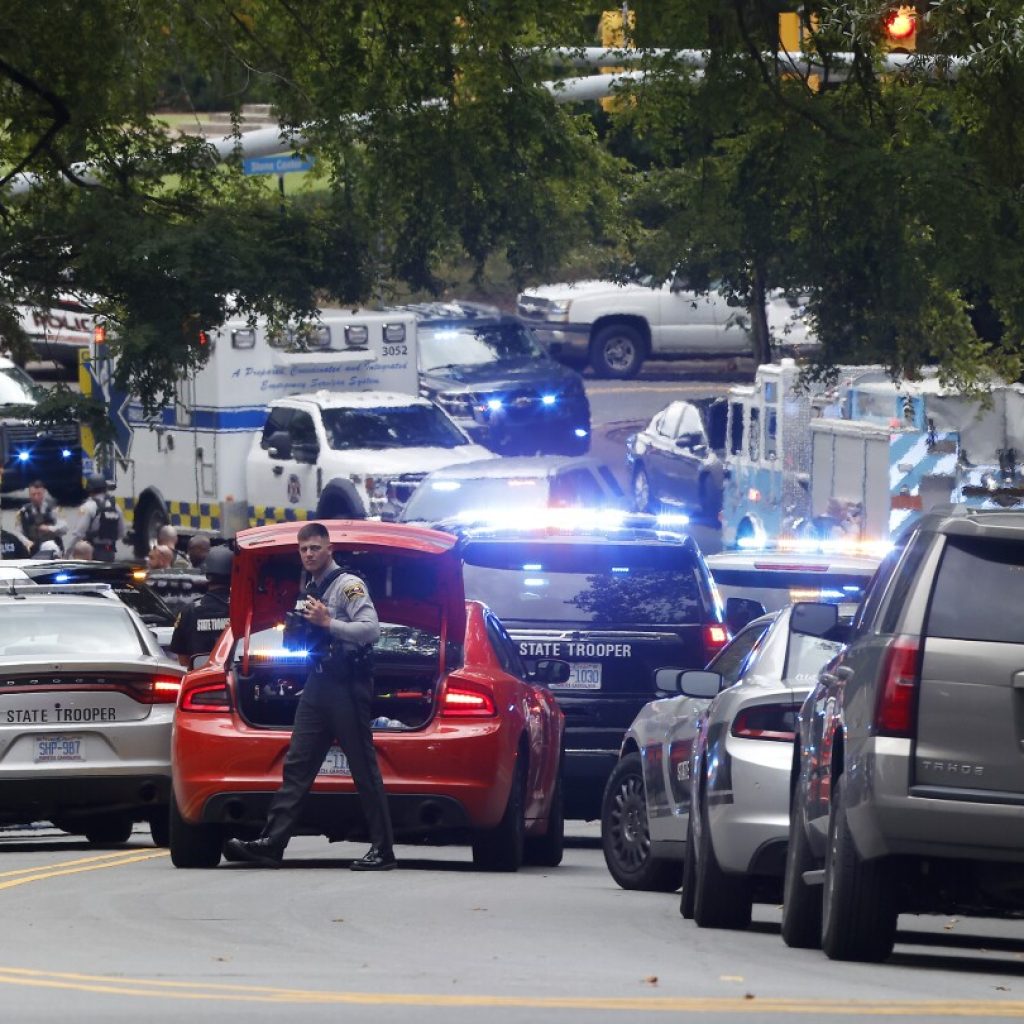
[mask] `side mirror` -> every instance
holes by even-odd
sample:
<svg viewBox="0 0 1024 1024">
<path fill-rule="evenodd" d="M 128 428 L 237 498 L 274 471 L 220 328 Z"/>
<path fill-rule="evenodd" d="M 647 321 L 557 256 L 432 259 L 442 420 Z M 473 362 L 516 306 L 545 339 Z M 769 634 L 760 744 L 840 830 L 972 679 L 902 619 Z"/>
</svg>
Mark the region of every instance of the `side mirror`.
<svg viewBox="0 0 1024 1024">
<path fill-rule="evenodd" d="M 289 459 L 292 455 L 292 449 L 291 438 L 287 431 L 276 431 L 269 436 L 266 443 L 266 449 L 270 457 L 276 459 Z"/>
<path fill-rule="evenodd" d="M 544 685 L 555 685 L 567 682 L 571 673 L 571 667 L 568 662 L 556 659 L 540 659 L 536 663 L 531 676 L 532 681 Z"/>
<path fill-rule="evenodd" d="M 315 442 L 296 442 L 292 444 L 292 455 L 297 462 L 308 464 L 315 464 L 319 455 L 319 445 Z"/>
<path fill-rule="evenodd" d="M 705 699 L 712 699 L 722 690 L 722 677 L 718 672 L 693 670 L 683 672 L 678 675 L 677 690 L 686 697 Z"/>
<path fill-rule="evenodd" d="M 706 450 L 706 446 L 702 435 L 698 433 L 688 433 L 679 436 L 676 440 L 676 445 L 678 448 L 696 450 L 699 448 Z"/>
<path fill-rule="evenodd" d="M 765 614 L 765 608 L 761 602 L 751 599 L 735 597 L 729 597 L 726 602 L 725 619 L 731 633 L 735 634 L 744 626 L 755 619 Z"/>
<path fill-rule="evenodd" d="M 838 609 L 837 605 L 802 602 L 794 604 L 791 614 L 790 623 L 790 632 L 814 637 L 823 638 L 832 632 L 838 624 Z"/>
</svg>

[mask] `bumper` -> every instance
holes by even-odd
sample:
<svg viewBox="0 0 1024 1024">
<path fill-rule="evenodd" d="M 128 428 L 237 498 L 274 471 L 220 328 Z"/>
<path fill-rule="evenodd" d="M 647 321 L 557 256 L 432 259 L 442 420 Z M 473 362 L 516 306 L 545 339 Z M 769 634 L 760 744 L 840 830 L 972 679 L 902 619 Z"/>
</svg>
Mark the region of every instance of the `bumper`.
<svg viewBox="0 0 1024 1024">
<path fill-rule="evenodd" d="M 619 751 L 598 749 L 577 750 L 567 749 L 564 755 L 563 784 L 566 818 L 593 820 L 600 817 L 603 792 L 608 779 L 619 759 Z"/>
<path fill-rule="evenodd" d="M 165 765 L 148 772 L 136 769 L 122 773 L 69 775 L 38 778 L 0 779 L 0 822 L 9 823 L 40 820 L 67 819 L 103 812 L 126 811 L 141 818 L 147 816 L 151 808 L 168 805 L 171 783 L 169 766 Z"/>
<path fill-rule="evenodd" d="M 518 740 L 506 722 L 490 721 L 483 723 L 431 725 L 417 732 L 375 735 L 378 759 L 398 835 L 419 835 L 495 827 L 500 820 L 508 800 Z M 280 786 L 289 739 L 288 732 L 252 728 L 236 717 L 178 714 L 173 738 L 174 790 L 181 813 L 189 822 L 226 823 L 242 827 L 262 825 L 270 798 Z M 351 776 L 318 776 L 303 807 L 299 830 L 330 835 L 347 834 L 363 820 Z"/>
<path fill-rule="evenodd" d="M 525 324 L 530 327 L 539 342 L 546 347 L 552 356 L 584 361 L 588 358 L 591 329 L 592 325 L 588 323 L 564 323 L 536 320 L 523 320 Z"/>
<path fill-rule="evenodd" d="M 529 454 L 539 451 L 557 451 L 580 441 L 576 430 L 583 430 L 588 437 L 591 428 L 589 407 L 581 405 L 560 409 L 550 414 L 545 410 L 540 410 L 526 418 L 518 419 L 504 415 L 495 416 L 487 422 L 482 423 L 475 420 L 457 419 L 456 423 L 468 434 L 473 441 L 495 451 L 506 453 L 520 451 Z"/>
<path fill-rule="evenodd" d="M 788 836 L 792 747 L 789 743 L 763 740 L 746 740 L 730 737 L 727 748 L 730 762 L 732 789 L 728 791 L 711 791 L 708 809 L 713 847 L 716 857 L 724 871 L 745 874 L 760 870 L 764 863 L 763 850 L 780 842 L 785 843 Z"/>
<path fill-rule="evenodd" d="M 979 791 L 977 800 L 968 799 L 973 794 L 950 788 L 947 797 L 915 794 L 910 784 L 911 741 L 876 737 L 866 747 L 861 770 L 849 769 L 849 823 L 859 854 L 866 859 L 890 855 L 915 855 L 939 858 L 957 858 L 987 861 L 1024 862 L 1024 805 L 983 801 L 992 796 Z"/>
</svg>

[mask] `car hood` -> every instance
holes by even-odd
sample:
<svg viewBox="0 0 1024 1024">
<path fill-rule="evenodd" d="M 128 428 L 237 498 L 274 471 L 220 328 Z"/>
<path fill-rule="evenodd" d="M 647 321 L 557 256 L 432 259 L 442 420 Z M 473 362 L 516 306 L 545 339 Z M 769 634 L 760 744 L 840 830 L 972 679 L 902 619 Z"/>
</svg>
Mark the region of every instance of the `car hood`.
<svg viewBox="0 0 1024 1024">
<path fill-rule="evenodd" d="M 478 444 L 465 444 L 454 448 L 422 447 L 370 450 L 352 450 L 336 453 L 344 462 L 345 475 L 356 475 L 363 474 L 380 479 L 408 473 L 425 473 L 439 468 L 498 457 L 493 453 Z M 330 460 L 324 460 L 327 466 Z"/>
<path fill-rule="evenodd" d="M 497 391 L 534 384 L 540 389 L 564 389 L 578 380 L 577 374 L 551 360 L 544 359 L 512 363 L 490 364 L 446 368 L 443 373 L 427 371 L 421 374 L 421 384 L 433 394 L 458 388 L 471 388 L 477 391 Z"/>
<path fill-rule="evenodd" d="M 396 621 L 435 630 L 445 639 L 460 643 L 465 634 L 466 605 L 458 540 L 452 535 L 420 527 L 378 522 L 336 520 L 327 522 L 335 558 L 365 577 L 381 621 Z M 293 609 L 301 570 L 297 535 L 303 523 L 281 523 L 240 532 L 236 537 L 237 551 L 233 564 L 230 597 L 230 622 L 233 635 L 242 638 L 281 622 L 285 613 Z"/>
</svg>

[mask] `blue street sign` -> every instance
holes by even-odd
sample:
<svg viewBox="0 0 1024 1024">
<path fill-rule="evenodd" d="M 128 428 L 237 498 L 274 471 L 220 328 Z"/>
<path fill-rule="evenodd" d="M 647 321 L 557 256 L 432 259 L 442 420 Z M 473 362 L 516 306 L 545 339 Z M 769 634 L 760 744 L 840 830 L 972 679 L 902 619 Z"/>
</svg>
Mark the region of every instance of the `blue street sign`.
<svg viewBox="0 0 1024 1024">
<path fill-rule="evenodd" d="M 279 155 L 267 157 L 243 159 L 243 170 L 246 175 L 273 174 L 280 175 L 286 173 L 311 170 L 314 165 L 314 160 L 295 156 Z"/>
</svg>

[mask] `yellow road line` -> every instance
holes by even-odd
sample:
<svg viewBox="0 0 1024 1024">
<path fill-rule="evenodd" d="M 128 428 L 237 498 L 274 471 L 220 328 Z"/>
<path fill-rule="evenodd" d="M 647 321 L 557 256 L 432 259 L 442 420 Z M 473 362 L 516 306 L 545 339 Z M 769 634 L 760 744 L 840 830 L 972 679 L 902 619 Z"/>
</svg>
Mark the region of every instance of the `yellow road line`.
<svg viewBox="0 0 1024 1024">
<path fill-rule="evenodd" d="M 0 890 L 3 890 L 30 883 L 68 875 L 119 867 L 123 865 L 169 856 L 166 850 L 162 850 L 154 852 L 137 852 L 133 855 L 124 857 L 111 862 L 94 864 L 87 864 L 77 867 L 61 867 L 57 865 L 52 869 L 41 869 L 35 874 L 31 874 L 4 882 L 0 882 Z"/>
<path fill-rule="evenodd" d="M 195 1000 L 312 1005 L 410 1006 L 433 1008 L 555 1009 L 593 1011 L 725 1014 L 747 1013 L 751 1014 L 837 1016 L 969 1018 L 1018 1018 L 1024 1014 L 1024 1001 L 902 1001 L 844 1002 L 775 998 L 649 997 L 532 997 L 465 995 L 369 993 L 277 988 L 253 985 L 166 981 L 0 967 L 0 984 L 83 991 L 103 994 Z"/>
<path fill-rule="evenodd" d="M 129 849 L 68 861 L 64 861 L 44 866 L 36 866 L 0 872 L 0 878 L 4 878 L 56 869 L 118 858 L 125 858 L 133 856 L 139 853 L 139 849 Z"/>
</svg>

